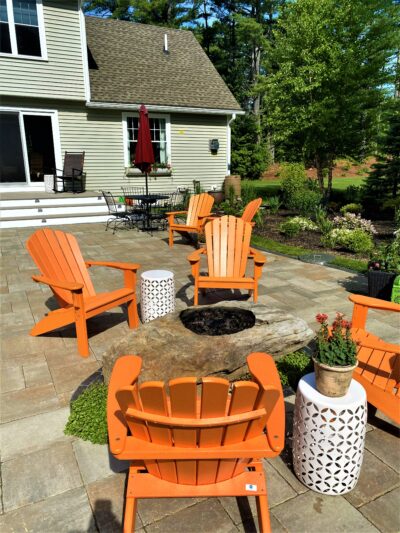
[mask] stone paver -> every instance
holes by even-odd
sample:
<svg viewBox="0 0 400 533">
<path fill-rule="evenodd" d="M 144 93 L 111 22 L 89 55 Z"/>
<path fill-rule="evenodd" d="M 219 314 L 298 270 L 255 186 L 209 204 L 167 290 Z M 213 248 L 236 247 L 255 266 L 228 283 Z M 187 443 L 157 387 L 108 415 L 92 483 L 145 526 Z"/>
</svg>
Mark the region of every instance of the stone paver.
<svg viewBox="0 0 400 533">
<path fill-rule="evenodd" d="M 0 532 L 5 533 L 59 533 L 63 532 L 67 533 L 93 533 L 98 531 L 93 516 L 85 489 L 81 487 L 46 499 L 35 504 L 26 506 L 10 512 L 0 517 Z"/>
<path fill-rule="evenodd" d="M 362 468 L 358 482 L 355 488 L 344 497 L 353 505 L 358 507 L 400 485 L 400 479 L 397 473 L 386 465 L 370 452 L 365 450 Z"/>
<path fill-rule="evenodd" d="M 58 308 L 49 288 L 32 282 L 31 275 L 37 271 L 25 248 L 25 241 L 33 228 L 1 231 L 0 297 L 2 334 L 0 354 L 2 359 L 1 418 L 2 481 L 4 513 L 0 518 L 1 533 L 79 533 L 96 531 L 111 533 L 121 530 L 126 478 L 124 471 L 127 465 L 110 458 L 107 448 L 66 436 L 63 432 L 69 412 L 69 403 L 91 382 L 98 379 L 102 355 L 111 345 L 128 331 L 125 308 L 118 308 L 90 320 L 88 326 L 91 355 L 85 360 L 77 354 L 74 327 L 70 326 L 40 337 L 29 337 L 30 328 L 50 309 Z M 399 467 L 399 441 L 394 426 L 371 417 L 368 429 L 365 459 L 358 487 L 346 497 L 326 497 L 310 491 L 297 480 L 291 468 L 291 438 L 294 396 L 286 398 L 286 447 L 280 458 L 266 461 L 266 467 L 272 532 L 365 532 L 378 530 L 387 533 L 400 530 L 398 477 Z M 299 315 L 315 329 L 315 314 L 322 311 L 331 314 L 340 309 L 350 315 L 353 306 L 347 299 L 348 291 L 366 293 L 366 277 L 267 253 L 268 261 L 259 288 L 260 302 Z M 105 233 L 103 224 L 69 226 L 66 230 L 75 234 L 86 259 L 140 262 L 142 271 L 160 267 L 174 271 L 177 294 L 177 308 L 182 309 L 193 302 L 193 286 L 186 257 L 193 247 L 178 238 L 172 250 L 168 248 L 165 232 L 150 236 L 137 231 Z M 171 499 L 141 500 L 138 505 L 136 530 L 145 533 L 176 531 L 201 533 L 205 532 L 258 531 L 255 498 L 221 498 L 217 499 Z M 391 343 L 399 341 L 398 317 L 375 311 L 370 313 L 368 326 Z M 90 272 L 97 292 L 121 288 L 123 278 L 120 272 L 102 268 L 92 268 Z M 200 303 L 211 303 L 226 299 L 247 299 L 247 295 L 238 291 L 210 290 Z"/>
<path fill-rule="evenodd" d="M 391 491 L 386 494 L 367 504 L 360 508 L 361 513 L 381 531 L 384 531 L 390 533 L 398 533 L 400 526 L 400 514 L 399 510 L 400 494 L 400 487 L 398 489 Z"/>
<path fill-rule="evenodd" d="M 7 461 L 2 466 L 3 494 L 3 503 L 5 512 L 51 497 L 82 485 L 82 481 L 70 443 L 57 443 L 51 447 Z"/>
<path fill-rule="evenodd" d="M 15 421 L 0 425 L 0 440 L 1 444 L 2 460 L 5 461 L 30 453 L 49 446 L 58 442 L 71 440 L 71 437 L 64 435 L 64 430 L 70 411 L 69 406 L 64 408 Z"/>
<path fill-rule="evenodd" d="M 109 452 L 108 445 L 103 445 L 93 444 L 90 442 L 78 439 L 73 443 L 73 447 L 75 455 L 84 483 L 88 484 L 116 473 L 127 471 L 129 467 L 129 462 L 125 461 L 119 461 L 112 456 Z"/>
<path fill-rule="evenodd" d="M 294 500 L 290 500 L 272 509 L 271 512 L 289 533 L 319 533 L 324 532 L 328 533 L 345 532 L 369 533 L 378 531 L 365 517 L 344 498 L 340 496 L 327 496 L 310 491 L 300 495 Z"/>
</svg>

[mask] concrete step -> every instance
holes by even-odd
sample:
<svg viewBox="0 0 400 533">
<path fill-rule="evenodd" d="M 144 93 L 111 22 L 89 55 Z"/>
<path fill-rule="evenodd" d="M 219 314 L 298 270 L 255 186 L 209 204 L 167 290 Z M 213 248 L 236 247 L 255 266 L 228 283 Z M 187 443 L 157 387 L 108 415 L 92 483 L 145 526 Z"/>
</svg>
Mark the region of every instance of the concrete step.
<svg viewBox="0 0 400 533">
<path fill-rule="evenodd" d="M 55 206 L 43 206 L 38 203 L 36 207 L 28 206 L 1 207 L 0 214 L 0 220 L 13 218 L 40 217 L 38 216 L 44 217 L 52 215 L 57 215 L 86 214 L 90 214 L 94 213 L 99 214 L 107 214 L 108 210 L 106 204 L 100 202 L 96 204 L 89 204 L 69 205 L 62 204 Z"/>
<path fill-rule="evenodd" d="M 0 220 L 0 229 L 24 227 L 34 227 L 43 226 L 43 227 L 55 225 L 77 224 L 88 223 L 105 222 L 111 217 L 107 214 L 100 214 L 82 213 L 80 214 L 50 215 L 45 217 L 41 216 L 13 217 L 2 217 Z"/>
</svg>

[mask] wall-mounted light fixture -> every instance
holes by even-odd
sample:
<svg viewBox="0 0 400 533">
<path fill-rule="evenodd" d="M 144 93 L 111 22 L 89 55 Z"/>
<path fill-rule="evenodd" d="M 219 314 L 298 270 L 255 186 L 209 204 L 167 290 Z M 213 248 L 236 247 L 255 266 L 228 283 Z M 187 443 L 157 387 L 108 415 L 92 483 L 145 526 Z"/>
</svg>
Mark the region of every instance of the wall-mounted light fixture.
<svg viewBox="0 0 400 533">
<path fill-rule="evenodd" d="M 212 154 L 217 154 L 217 153 L 219 149 L 219 140 L 217 139 L 210 139 L 209 144 L 209 148 Z"/>
</svg>

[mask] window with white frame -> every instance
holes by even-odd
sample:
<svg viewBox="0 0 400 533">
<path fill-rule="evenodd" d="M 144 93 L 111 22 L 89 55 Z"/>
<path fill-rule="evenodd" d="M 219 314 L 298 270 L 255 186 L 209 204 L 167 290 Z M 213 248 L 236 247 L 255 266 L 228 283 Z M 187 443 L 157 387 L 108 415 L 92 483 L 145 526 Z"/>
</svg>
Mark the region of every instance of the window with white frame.
<svg viewBox="0 0 400 533">
<path fill-rule="evenodd" d="M 19 56 L 38 57 L 42 58 L 45 56 L 44 45 L 44 30 L 41 0 L 0 0 L 0 52 L 4 54 L 9 54 Z"/>
<path fill-rule="evenodd" d="M 167 122 L 165 118 L 150 118 L 149 119 L 151 137 L 155 159 L 156 164 L 166 165 L 168 162 L 168 157 Z M 127 119 L 128 141 L 129 161 L 131 166 L 134 166 L 135 155 L 138 136 L 139 120 L 138 116 L 128 116 Z"/>
</svg>

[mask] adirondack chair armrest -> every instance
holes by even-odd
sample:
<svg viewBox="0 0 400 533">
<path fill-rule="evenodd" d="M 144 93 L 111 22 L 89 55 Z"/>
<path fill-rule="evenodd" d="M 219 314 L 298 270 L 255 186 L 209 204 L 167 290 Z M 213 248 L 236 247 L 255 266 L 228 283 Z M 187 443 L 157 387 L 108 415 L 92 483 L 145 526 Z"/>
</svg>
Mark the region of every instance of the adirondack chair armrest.
<svg viewBox="0 0 400 533">
<path fill-rule="evenodd" d="M 183 211 L 168 212 L 164 213 L 168 216 L 175 215 L 173 216 L 180 214 L 187 214 L 187 210 Z"/>
<path fill-rule="evenodd" d="M 253 258 L 255 264 L 260 265 L 264 265 L 267 260 L 265 256 L 257 250 L 253 248 L 250 248 L 249 251 L 249 257 Z"/>
<path fill-rule="evenodd" d="M 140 357 L 133 355 L 127 355 L 118 358 L 115 363 L 111 375 L 108 388 L 107 407 L 107 419 L 110 451 L 115 455 L 119 454 L 124 450 L 128 433 L 128 429 L 123 415 L 120 408 L 116 395 L 117 391 L 127 386 L 133 385 L 136 381 L 140 372 L 142 361 Z"/>
<path fill-rule="evenodd" d="M 101 266 L 113 268 L 120 270 L 136 271 L 140 268 L 140 264 L 130 263 L 113 262 L 101 261 L 94 261 L 88 260 L 90 261 L 85 261 L 86 266 L 90 268 L 92 266 Z"/>
<path fill-rule="evenodd" d="M 72 292 L 82 292 L 84 286 L 82 283 L 70 282 L 66 282 L 56 281 L 46 277 L 33 275 L 32 277 L 33 281 L 45 284 L 51 287 L 52 286 L 61 289 L 68 290 Z"/>
<path fill-rule="evenodd" d="M 195 263 L 199 261 L 200 261 L 201 255 L 203 255 L 207 253 L 206 249 L 204 248 L 198 248 L 200 249 L 196 250 L 187 256 L 187 260 L 191 263 Z"/>
<path fill-rule="evenodd" d="M 278 372 L 272 356 L 265 353 L 251 353 L 247 358 L 247 364 L 255 382 L 259 385 L 262 390 L 258 400 L 257 408 L 264 407 L 267 412 L 267 418 L 266 422 L 267 436 L 271 449 L 278 453 L 282 451 L 284 447 L 285 425 L 285 412 L 284 399 L 282 387 Z"/>
<path fill-rule="evenodd" d="M 366 323 L 368 311 L 370 309 L 385 310 L 389 311 L 400 312 L 400 305 L 396 303 L 374 298 L 361 295 L 351 294 L 348 299 L 353 302 L 354 306 L 352 318 L 352 326 L 355 328 L 359 328 L 363 329 Z"/>
</svg>

